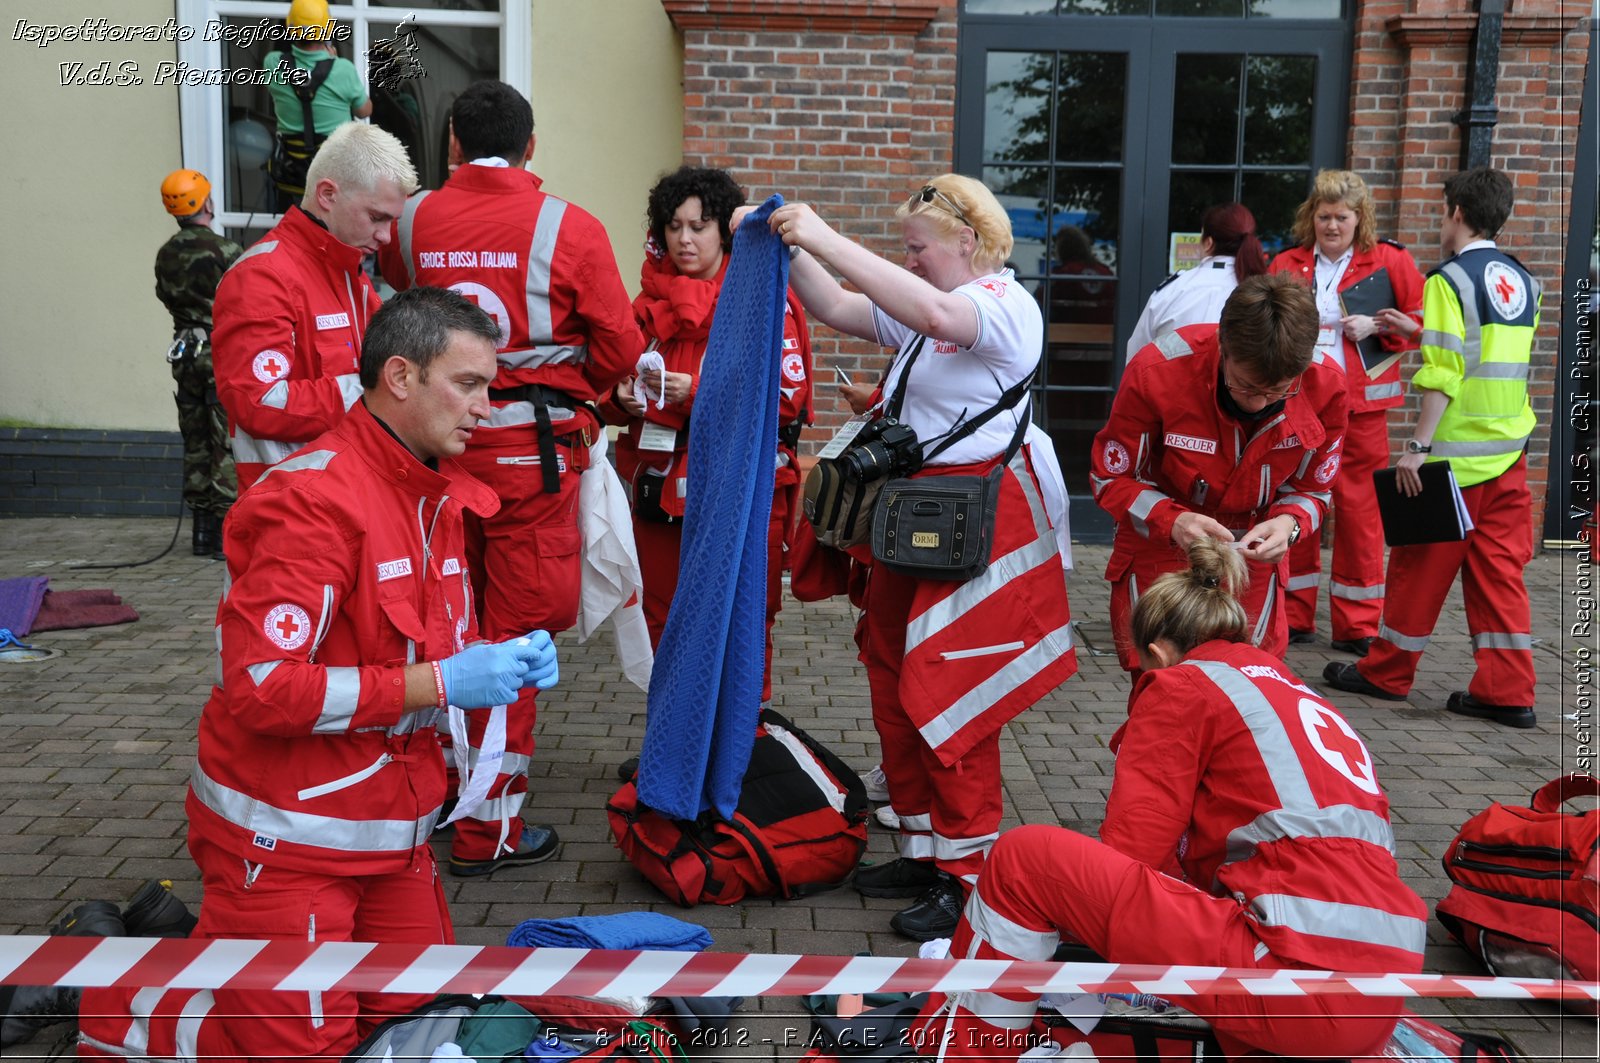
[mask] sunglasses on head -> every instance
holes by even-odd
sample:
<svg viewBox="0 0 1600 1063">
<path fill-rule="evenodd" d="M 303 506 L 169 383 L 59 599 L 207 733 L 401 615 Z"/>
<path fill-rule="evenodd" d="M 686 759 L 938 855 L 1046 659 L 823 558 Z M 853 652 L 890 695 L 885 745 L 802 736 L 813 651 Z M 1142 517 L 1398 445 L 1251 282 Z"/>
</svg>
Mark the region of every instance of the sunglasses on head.
<svg viewBox="0 0 1600 1063">
<path fill-rule="evenodd" d="M 946 209 L 967 226 L 973 227 L 971 223 L 955 202 L 947 195 L 932 185 L 924 185 L 914 198 L 923 203 L 932 203 L 937 199 L 944 205 Z"/>
</svg>

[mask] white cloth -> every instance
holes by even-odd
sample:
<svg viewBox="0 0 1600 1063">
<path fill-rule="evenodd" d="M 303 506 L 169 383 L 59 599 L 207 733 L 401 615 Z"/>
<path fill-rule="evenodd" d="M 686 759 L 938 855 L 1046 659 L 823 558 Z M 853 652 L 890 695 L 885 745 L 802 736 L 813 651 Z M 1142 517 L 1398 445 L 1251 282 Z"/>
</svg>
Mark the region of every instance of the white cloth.
<svg viewBox="0 0 1600 1063">
<path fill-rule="evenodd" d="M 580 478 L 578 523 L 583 543 L 579 611 L 576 624 L 579 640 L 584 641 L 608 619 L 612 624 L 625 677 L 641 689 L 648 690 L 654 659 L 642 606 L 642 578 L 633 534 L 632 517 L 624 486 L 606 455 L 607 437 L 601 432 L 591 449 L 590 464 Z"/>
<path fill-rule="evenodd" d="M 1237 285 L 1234 256 L 1208 256 L 1192 268 L 1172 275 L 1151 294 L 1130 336 L 1126 349 L 1126 358 L 1130 361 L 1143 348 L 1160 336 L 1183 326 L 1217 322 L 1227 299 Z"/>
<path fill-rule="evenodd" d="M 1073 568 L 1069 520 L 1069 496 L 1051 437 L 1034 423 L 1030 425 L 1024 437 L 1023 445 L 1028 448 L 1033 467 L 1039 482 L 1045 510 L 1054 530 L 1064 570 L 1069 571 Z"/>
<path fill-rule="evenodd" d="M 636 364 L 632 390 L 634 398 L 640 405 L 648 407 L 650 400 L 649 391 L 645 382 L 647 374 L 657 374 L 657 409 L 664 408 L 665 366 L 663 356 L 653 347 L 641 354 Z"/>
<path fill-rule="evenodd" d="M 952 342 L 929 337 L 910 375 L 899 419 L 910 426 L 925 449 L 931 449 L 946 434 L 994 404 L 1006 390 L 1034 370 L 1043 346 L 1043 320 L 1037 301 L 1009 269 L 972 280 L 952 291 L 970 301 L 978 313 L 978 335 L 972 347 L 963 348 Z M 971 435 L 939 455 L 930 465 L 967 464 L 998 457 L 1005 451 L 1028 404 L 1025 395 L 1009 415 L 1001 412 Z M 874 305 L 871 313 L 879 344 L 900 348 L 884 384 L 882 407 L 894 392 L 911 349 L 919 335 Z"/>
</svg>

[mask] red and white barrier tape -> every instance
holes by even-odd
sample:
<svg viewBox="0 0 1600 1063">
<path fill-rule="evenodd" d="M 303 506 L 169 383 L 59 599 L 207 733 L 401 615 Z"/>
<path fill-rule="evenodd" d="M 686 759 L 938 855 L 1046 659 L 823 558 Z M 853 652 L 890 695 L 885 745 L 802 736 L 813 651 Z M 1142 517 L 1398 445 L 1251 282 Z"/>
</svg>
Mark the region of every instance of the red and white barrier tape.
<svg viewBox="0 0 1600 1063">
<path fill-rule="evenodd" d="M 1321 971 L 990 960 L 929 960 L 900 958 L 592 950 L 495 946 L 428 946 L 333 942 L 17 936 L 0 938 L 0 984 L 316 991 L 497 994 L 523 996 L 789 996 L 848 993 L 999 990 L 1051 993 L 1143 993 L 1172 998 L 1195 994 L 1300 996 L 1318 994 L 1349 994 L 1374 997 L 1442 997 L 1600 1001 L 1600 983 L 1544 979 L 1421 974 L 1361 974 Z"/>
</svg>

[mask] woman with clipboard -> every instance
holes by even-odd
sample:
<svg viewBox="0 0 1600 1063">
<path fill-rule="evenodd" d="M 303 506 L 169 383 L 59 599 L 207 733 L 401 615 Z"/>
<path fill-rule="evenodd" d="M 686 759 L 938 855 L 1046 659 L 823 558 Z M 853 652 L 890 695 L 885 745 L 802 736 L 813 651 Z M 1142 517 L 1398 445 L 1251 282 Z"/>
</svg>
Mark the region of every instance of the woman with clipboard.
<svg viewBox="0 0 1600 1063">
<path fill-rule="evenodd" d="M 1373 200 L 1361 176 L 1349 171 L 1325 170 L 1317 174 L 1310 196 L 1298 209 L 1291 234 L 1299 245 L 1276 254 L 1269 269 L 1300 278 L 1314 291 L 1319 312 L 1318 360 L 1332 362 L 1346 372 L 1350 415 L 1341 472 L 1332 485 L 1335 518 L 1332 569 L 1329 588 L 1332 648 L 1362 656 L 1377 632 L 1384 600 L 1384 543 L 1371 473 L 1389 465 L 1388 410 L 1403 403 L 1398 361 L 1405 351 L 1415 349 L 1421 322 L 1423 280 L 1409 252 L 1397 242 L 1376 239 Z M 1291 643 L 1314 640 L 1316 603 L 1322 574 L 1319 537 L 1306 537 L 1291 550 L 1287 605 Z"/>
</svg>

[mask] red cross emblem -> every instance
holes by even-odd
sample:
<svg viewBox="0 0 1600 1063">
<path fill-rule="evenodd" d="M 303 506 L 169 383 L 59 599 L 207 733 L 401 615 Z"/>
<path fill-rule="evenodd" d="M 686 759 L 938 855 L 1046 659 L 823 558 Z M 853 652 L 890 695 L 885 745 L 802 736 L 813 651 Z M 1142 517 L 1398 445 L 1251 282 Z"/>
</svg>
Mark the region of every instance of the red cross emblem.
<svg viewBox="0 0 1600 1063">
<path fill-rule="evenodd" d="M 1364 792 L 1375 795 L 1380 793 L 1369 751 L 1345 719 L 1324 703 L 1310 698 L 1300 698 L 1299 711 L 1303 727 L 1312 745 L 1327 763 Z"/>
<path fill-rule="evenodd" d="M 268 639 L 281 648 L 288 650 L 297 649 L 307 641 L 311 628 L 309 617 L 305 610 L 293 604 L 284 603 L 276 606 L 267 613 L 263 625 L 263 630 Z"/>
<path fill-rule="evenodd" d="M 1499 296 L 1502 303 L 1509 303 L 1516 293 L 1516 289 L 1503 274 L 1496 279 L 1495 289 Z"/>
<path fill-rule="evenodd" d="M 287 375 L 289 367 L 288 359 L 279 351 L 267 348 L 254 357 L 252 364 L 252 371 L 257 380 L 263 383 L 273 383 Z"/>
<path fill-rule="evenodd" d="M 1489 301 L 1494 311 L 1503 319 L 1509 321 L 1518 319 L 1527 307 L 1528 291 L 1526 280 L 1506 263 L 1497 260 L 1488 262 L 1483 271 L 1483 282 L 1489 296 Z"/>
</svg>

